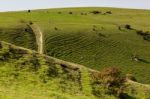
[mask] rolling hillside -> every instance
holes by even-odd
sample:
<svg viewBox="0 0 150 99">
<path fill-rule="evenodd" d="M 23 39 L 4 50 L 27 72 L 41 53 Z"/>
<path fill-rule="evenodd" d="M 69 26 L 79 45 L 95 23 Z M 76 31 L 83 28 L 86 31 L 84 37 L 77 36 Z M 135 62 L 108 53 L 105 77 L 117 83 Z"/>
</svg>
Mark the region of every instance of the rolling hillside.
<svg viewBox="0 0 150 99">
<path fill-rule="evenodd" d="M 32 49 L 37 51 L 37 46 L 35 38 L 35 34 L 27 28 L 27 24 L 37 24 L 41 30 L 43 34 L 44 44 L 44 53 L 48 55 L 68 61 L 73 62 L 84 65 L 92 69 L 100 70 L 107 67 L 114 66 L 120 67 L 124 74 L 132 74 L 136 77 L 139 82 L 146 83 L 150 84 L 150 50 L 149 33 L 147 39 L 144 39 L 143 35 L 137 34 L 137 31 L 142 30 L 143 32 L 150 31 L 150 25 L 149 21 L 150 11 L 146 10 L 134 10 L 126 9 L 104 8 L 67 8 L 65 9 L 53 9 L 37 10 L 29 12 L 30 11 L 0 13 L 0 40 L 15 44 L 23 47 Z M 124 26 L 130 25 L 131 30 Z"/>
<path fill-rule="evenodd" d="M 128 81 L 122 82 L 120 72 L 115 69 L 107 69 L 101 72 L 96 71 L 85 67 L 81 65 L 68 62 L 58 59 L 44 55 L 39 54 L 35 51 L 20 47 L 4 42 L 0 42 L 0 74 L 1 72 L 0 79 L 0 98 L 3 99 L 59 99 L 113 99 L 117 99 L 121 98 L 126 99 L 150 99 L 150 86 L 138 83 L 130 80 Z"/>
</svg>

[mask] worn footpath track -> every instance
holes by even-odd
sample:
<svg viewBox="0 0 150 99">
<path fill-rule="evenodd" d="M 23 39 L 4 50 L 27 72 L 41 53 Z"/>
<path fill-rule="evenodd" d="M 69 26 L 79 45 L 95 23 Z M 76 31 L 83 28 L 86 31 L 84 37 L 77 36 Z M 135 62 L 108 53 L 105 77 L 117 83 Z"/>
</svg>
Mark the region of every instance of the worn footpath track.
<svg viewBox="0 0 150 99">
<path fill-rule="evenodd" d="M 41 54 L 43 54 L 43 34 L 39 27 L 37 26 L 39 25 L 33 24 L 31 25 L 29 25 L 29 26 L 35 34 L 36 38 L 36 42 L 38 46 L 38 52 Z"/>
</svg>

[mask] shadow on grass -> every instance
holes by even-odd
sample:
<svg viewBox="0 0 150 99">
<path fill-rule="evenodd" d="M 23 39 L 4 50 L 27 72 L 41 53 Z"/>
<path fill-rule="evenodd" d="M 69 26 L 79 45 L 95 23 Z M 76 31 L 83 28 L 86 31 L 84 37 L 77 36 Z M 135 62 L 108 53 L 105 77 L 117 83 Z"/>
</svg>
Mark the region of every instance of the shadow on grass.
<svg viewBox="0 0 150 99">
<path fill-rule="evenodd" d="M 120 95 L 119 98 L 122 99 L 137 99 L 134 97 L 130 96 L 126 93 L 124 93 Z"/>
<path fill-rule="evenodd" d="M 149 61 L 142 59 L 139 58 L 138 60 L 141 62 L 145 63 L 150 64 L 150 61 Z"/>
</svg>

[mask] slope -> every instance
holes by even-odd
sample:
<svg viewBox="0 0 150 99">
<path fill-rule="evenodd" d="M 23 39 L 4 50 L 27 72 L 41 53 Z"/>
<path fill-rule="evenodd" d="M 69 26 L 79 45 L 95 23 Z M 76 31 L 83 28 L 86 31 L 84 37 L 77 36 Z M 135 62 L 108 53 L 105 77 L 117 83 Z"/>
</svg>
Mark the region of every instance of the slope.
<svg viewBox="0 0 150 99">
<path fill-rule="evenodd" d="M 35 51 L 20 47 L 4 42 L 0 42 L 0 74 L 1 72 L 0 79 L 0 98 L 3 99 L 24 99 L 28 98 L 37 99 L 42 99 L 40 98 L 49 99 L 49 98 L 54 99 L 101 99 L 99 98 L 106 99 L 119 99 L 117 98 L 119 97 L 114 94 L 115 89 L 112 94 L 111 92 L 111 86 L 106 88 L 102 81 L 106 82 L 109 78 L 104 78 L 108 75 L 105 75 L 103 79 L 101 78 L 97 78 L 100 73 L 101 77 L 103 73 L 108 74 L 108 72 L 105 72 L 101 73 L 97 71 L 90 69 L 87 68 L 81 65 L 68 62 L 58 59 L 44 55 L 39 54 Z M 149 99 L 149 93 L 150 87 L 147 85 L 142 84 L 128 80 L 128 81 L 124 84 L 128 86 L 120 85 L 121 91 L 123 86 L 124 88 L 124 92 L 120 95 L 126 99 L 134 99 L 132 98 L 140 99 L 141 97 L 144 99 Z M 118 82 L 118 78 L 116 78 L 114 82 Z M 113 89 L 119 88 L 119 86 L 117 87 L 113 86 L 112 88 L 116 87 Z M 114 78 L 112 77 L 111 81 Z M 112 74 L 110 75 L 113 75 L 113 71 Z"/>
<path fill-rule="evenodd" d="M 129 73 L 133 74 L 140 82 L 146 83 L 150 84 L 150 54 L 149 49 L 150 51 L 149 41 L 143 39 L 143 37 L 137 34 L 135 30 L 123 28 L 126 24 L 130 25 L 133 29 L 145 31 L 150 31 L 149 22 L 150 10 L 136 10 L 126 9 L 104 8 L 67 8 L 65 9 L 51 9 L 39 10 L 28 12 L 29 11 L 0 13 L 0 23 L 1 23 L 0 27 L 5 30 L 5 28 L 14 27 L 20 24 L 24 25 L 31 22 L 37 24 L 41 30 L 43 34 L 44 42 L 43 47 L 44 45 L 44 53 L 51 56 L 65 60 L 81 64 L 94 69 L 100 70 L 106 67 L 115 66 L 121 68 L 124 74 Z M 10 39 L 14 36 L 11 35 L 8 41 L 6 38 L 7 37 L 6 32 L 5 35 L 1 35 L 0 39 L 5 41 L 12 42 L 17 45 L 20 42 Z M 29 36 L 30 40 L 31 38 L 33 43 L 36 40 L 32 38 L 34 36 Z M 138 57 L 138 61 L 135 61 L 134 57 Z M 23 47 L 30 48 L 26 47 L 24 43 L 21 43 Z M 20 39 L 30 44 L 31 43 L 22 39 Z M 9 31 L 7 34 L 10 34 Z M 35 48 L 30 47 L 31 49 Z M 121 29 L 118 28 L 121 27 Z"/>
</svg>

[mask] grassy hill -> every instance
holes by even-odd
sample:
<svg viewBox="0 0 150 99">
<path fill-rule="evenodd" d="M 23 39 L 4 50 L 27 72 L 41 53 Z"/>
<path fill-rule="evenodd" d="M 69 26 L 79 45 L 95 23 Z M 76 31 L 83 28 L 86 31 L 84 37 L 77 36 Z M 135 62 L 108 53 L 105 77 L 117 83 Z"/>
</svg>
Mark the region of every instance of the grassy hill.
<svg viewBox="0 0 150 99">
<path fill-rule="evenodd" d="M 70 97 L 74 97 L 74 99 L 79 98 L 83 99 L 88 97 L 93 98 L 97 98 L 92 95 L 92 91 L 86 97 L 86 92 L 85 94 L 83 89 L 82 91 L 82 86 L 84 86 L 82 82 L 80 82 L 81 77 L 80 72 L 82 72 L 82 68 L 81 70 L 79 65 L 78 69 L 77 67 L 73 67 L 73 65 L 69 66 L 69 62 L 67 65 L 67 61 L 64 65 L 64 61 L 50 57 L 38 54 L 37 52 L 23 48 L 12 45 L 5 42 L 0 42 L 0 74 L 1 72 L 0 79 L 0 98 L 3 99 L 24 99 L 28 98 L 33 99 L 40 99 L 42 98 L 47 99 L 51 98 L 52 99 L 73 99 Z M 84 77 L 88 79 L 89 77 L 88 72 Z M 85 67 L 84 71 L 89 71 Z M 92 85 L 88 88 L 92 89 Z"/>
<path fill-rule="evenodd" d="M 0 42 L 0 98 L 3 99 L 42 99 L 97 99 L 119 99 L 119 97 L 125 99 L 149 99 L 150 97 L 150 90 L 150 86 L 131 81 L 124 82 L 120 82 L 120 78 L 119 74 L 121 74 L 115 69 L 106 69 L 105 71 L 101 72 L 96 71 L 85 67 L 84 66 L 68 62 L 58 59 L 44 55 L 41 55 L 34 51 L 24 48 L 20 47 L 4 42 Z M 110 87 L 110 85 L 106 87 L 107 83 L 112 85 Z M 119 96 L 116 94 L 121 93 Z"/>
<path fill-rule="evenodd" d="M 138 35 L 135 30 L 141 30 L 145 32 L 150 31 L 149 22 L 150 10 L 134 10 L 126 9 L 104 8 L 67 8 L 65 9 L 53 9 L 37 10 L 29 12 L 28 11 L 0 13 L 0 40 L 6 41 L 17 45 L 35 50 L 37 49 L 36 41 L 34 34 L 27 31 L 23 32 L 26 28 L 26 24 L 33 23 L 37 24 L 40 28 L 44 36 L 44 53 L 48 55 L 68 61 L 78 63 L 86 66 L 93 69 L 100 70 L 106 67 L 115 66 L 120 67 L 124 74 L 130 73 L 134 75 L 137 79 L 137 80 L 141 82 L 150 84 L 150 48 L 150 44 L 149 40 L 143 39 L 143 35 Z M 126 24 L 130 25 L 132 29 L 128 29 L 124 27 Z M 21 28 L 23 30 L 20 32 L 16 31 Z"/>
</svg>

